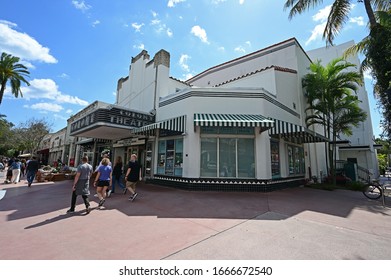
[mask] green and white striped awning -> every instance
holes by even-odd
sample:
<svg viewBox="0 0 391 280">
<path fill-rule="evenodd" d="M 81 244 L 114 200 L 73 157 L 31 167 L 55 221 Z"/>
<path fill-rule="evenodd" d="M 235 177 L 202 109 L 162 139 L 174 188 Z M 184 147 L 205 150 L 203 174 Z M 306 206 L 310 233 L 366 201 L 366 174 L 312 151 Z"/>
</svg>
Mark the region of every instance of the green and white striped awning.
<svg viewBox="0 0 391 280">
<path fill-rule="evenodd" d="M 290 123 L 285 121 L 274 119 L 275 124 L 269 131 L 269 135 L 277 137 L 282 137 L 290 142 L 297 143 L 306 143 L 325 142 L 330 141 L 325 137 L 307 128 L 300 125 Z"/>
<path fill-rule="evenodd" d="M 266 118 L 262 115 L 240 114 L 213 114 L 196 113 L 194 116 L 194 126 L 213 126 L 236 127 L 259 127 L 267 129 L 273 127 L 274 121 Z"/>
<path fill-rule="evenodd" d="M 152 124 L 137 128 L 136 128 L 131 131 L 135 134 L 154 135 L 156 129 L 162 129 L 170 131 L 180 132 L 184 133 L 186 130 L 186 115 L 160 121 Z"/>
</svg>

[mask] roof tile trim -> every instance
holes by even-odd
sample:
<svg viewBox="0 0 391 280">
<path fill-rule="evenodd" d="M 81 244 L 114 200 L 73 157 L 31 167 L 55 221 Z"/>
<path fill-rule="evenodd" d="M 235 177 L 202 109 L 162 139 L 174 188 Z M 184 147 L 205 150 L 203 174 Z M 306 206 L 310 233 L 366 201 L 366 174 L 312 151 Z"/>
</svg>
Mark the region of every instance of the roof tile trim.
<svg viewBox="0 0 391 280">
<path fill-rule="evenodd" d="M 243 78 L 248 77 L 257 73 L 259 73 L 270 69 L 274 69 L 275 71 L 279 71 L 284 72 L 297 74 L 297 71 L 293 69 L 277 66 L 271 65 L 273 66 L 270 66 L 257 70 L 254 71 L 243 75 L 226 81 L 218 84 L 213 87 L 218 87 Z"/>
</svg>

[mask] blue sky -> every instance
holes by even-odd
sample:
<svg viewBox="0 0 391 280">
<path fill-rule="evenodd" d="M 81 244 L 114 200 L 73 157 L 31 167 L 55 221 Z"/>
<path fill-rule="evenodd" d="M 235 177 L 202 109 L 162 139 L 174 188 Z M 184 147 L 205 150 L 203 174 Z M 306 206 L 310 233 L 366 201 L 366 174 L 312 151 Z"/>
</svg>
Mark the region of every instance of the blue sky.
<svg viewBox="0 0 391 280">
<path fill-rule="evenodd" d="M 23 98 L 14 98 L 7 90 L 0 108 L 0 114 L 5 114 L 8 120 L 17 125 L 33 117 L 37 119 L 45 119 L 52 124 L 52 133 L 66 126 L 66 119 L 96 100 L 114 104 L 117 82 L 119 78 L 127 76 L 131 58 L 135 56 L 144 48 L 152 56 L 162 48 L 171 53 L 170 76 L 183 80 L 197 74 L 210 67 L 294 37 L 298 40 L 306 51 L 325 46 L 321 36 L 330 5 L 334 1 L 323 1 L 323 5 L 295 17 L 291 20 L 288 19 L 288 10 L 282 9 L 286 0 L 106 0 L 2 0 L 0 15 L 0 52 L 6 52 L 19 57 L 29 69 L 30 73 L 29 81 L 31 86 L 22 88 Z M 358 42 L 368 34 L 367 19 L 362 3 L 358 4 L 352 9 L 349 22 L 336 38 L 335 45 L 351 40 Z M 371 111 L 374 134 L 378 137 L 380 116 L 373 98 L 372 81 L 368 76 L 365 80 L 371 106 Z"/>
</svg>

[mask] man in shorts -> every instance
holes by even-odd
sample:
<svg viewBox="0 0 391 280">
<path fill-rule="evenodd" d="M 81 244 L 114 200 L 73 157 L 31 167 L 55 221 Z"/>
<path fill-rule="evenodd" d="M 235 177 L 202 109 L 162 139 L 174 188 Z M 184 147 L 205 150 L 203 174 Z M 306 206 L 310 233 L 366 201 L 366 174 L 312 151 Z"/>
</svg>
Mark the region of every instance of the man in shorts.
<svg viewBox="0 0 391 280">
<path fill-rule="evenodd" d="M 127 171 L 125 176 L 126 180 L 126 188 L 124 192 L 125 195 L 127 189 L 131 192 L 131 196 L 129 198 L 130 201 L 134 201 L 138 194 L 136 191 L 136 186 L 137 182 L 142 180 L 142 171 L 141 166 L 138 162 L 136 153 L 131 155 L 131 159 L 129 162 Z"/>
</svg>

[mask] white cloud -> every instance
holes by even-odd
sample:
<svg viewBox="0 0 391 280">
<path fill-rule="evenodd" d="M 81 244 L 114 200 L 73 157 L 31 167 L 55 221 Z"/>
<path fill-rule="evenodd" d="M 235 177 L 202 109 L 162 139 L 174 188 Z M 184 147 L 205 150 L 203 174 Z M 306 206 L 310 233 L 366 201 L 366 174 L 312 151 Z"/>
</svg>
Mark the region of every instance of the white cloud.
<svg viewBox="0 0 391 280">
<path fill-rule="evenodd" d="M 246 41 L 245 44 L 245 46 L 240 45 L 235 48 L 234 51 L 240 53 L 245 53 L 247 52 L 246 47 L 248 48 L 252 48 L 250 47 L 252 46 L 250 41 Z"/>
<path fill-rule="evenodd" d="M 240 5 L 244 4 L 244 0 L 239 0 L 239 3 Z"/>
<path fill-rule="evenodd" d="M 190 56 L 186 54 L 182 54 L 179 60 L 179 64 L 182 69 L 187 72 L 190 72 L 189 65 L 188 67 L 187 61 L 191 58 Z"/>
<path fill-rule="evenodd" d="M 185 81 L 188 80 L 193 77 L 193 74 L 189 73 L 188 73 L 184 75 L 183 76 Z"/>
<path fill-rule="evenodd" d="M 145 45 L 142 43 L 138 44 L 140 45 L 133 45 L 133 48 L 136 49 L 144 50 L 145 49 Z"/>
<path fill-rule="evenodd" d="M 66 103 L 78 105 L 83 106 L 87 106 L 89 103 L 77 97 L 68 95 L 63 93 L 59 91 L 58 86 L 53 80 L 49 79 L 33 79 L 30 83 L 30 87 L 22 87 L 21 89 L 23 93 L 24 98 L 28 100 L 33 99 L 48 99 L 58 103 Z"/>
<path fill-rule="evenodd" d="M 212 4 L 217 5 L 221 3 L 228 1 L 226 0 L 212 0 Z"/>
<path fill-rule="evenodd" d="M 368 70 L 365 70 L 363 74 L 365 79 L 367 79 L 373 81 L 372 71 L 370 69 L 366 69 Z"/>
<path fill-rule="evenodd" d="M 34 38 L 27 34 L 16 31 L 17 25 L 6 21 L 0 21 L 0 49 L 5 52 L 11 54 L 20 58 L 27 61 L 38 61 L 48 63 L 57 63 L 57 59 L 52 56 L 49 52 L 50 52 L 49 48 L 44 47 L 40 44 Z"/>
<path fill-rule="evenodd" d="M 305 43 L 305 45 L 307 45 L 313 41 L 314 41 L 322 37 L 325 27 L 327 23 L 325 22 L 320 24 L 315 26 L 315 27 L 312 31 L 312 35 L 310 37 Z"/>
<path fill-rule="evenodd" d="M 62 115 L 54 114 L 53 113 L 53 117 L 56 119 L 66 120 L 69 118 L 67 117 Z"/>
<path fill-rule="evenodd" d="M 65 79 L 69 79 L 70 78 L 68 74 L 64 73 L 62 73 L 62 74 L 57 77 L 59 77 Z"/>
<path fill-rule="evenodd" d="M 323 33 L 327 23 L 328 16 L 331 10 L 332 5 L 329 5 L 324 8 L 319 10 L 314 16 L 312 16 L 313 21 L 317 22 L 321 22 L 315 26 L 311 33 L 311 35 L 309 39 L 305 42 L 305 46 L 309 44 L 313 41 L 315 41 L 322 38 Z"/>
<path fill-rule="evenodd" d="M 132 23 L 131 25 L 135 30 L 137 32 L 141 32 L 141 29 L 144 25 L 144 23 L 139 24 L 137 23 Z"/>
<path fill-rule="evenodd" d="M 158 25 L 162 22 L 160 20 L 155 18 L 156 19 L 151 20 L 151 25 Z"/>
<path fill-rule="evenodd" d="M 185 0 L 169 0 L 167 6 L 171 8 L 174 7 L 175 7 L 176 4 L 187 1 Z"/>
<path fill-rule="evenodd" d="M 351 23 L 355 23 L 360 26 L 364 26 L 365 24 L 364 20 L 362 16 L 358 16 L 360 17 L 356 17 L 350 18 L 349 22 Z"/>
<path fill-rule="evenodd" d="M 38 110 L 54 112 L 59 112 L 63 110 L 64 109 L 61 105 L 50 103 L 42 102 L 44 103 L 37 103 L 30 106 L 31 109 Z"/>
<path fill-rule="evenodd" d="M 79 1 L 73 0 L 72 3 L 75 8 L 82 11 L 83 12 L 85 12 L 91 8 L 92 7 L 84 2 L 86 1 Z"/>
<path fill-rule="evenodd" d="M 171 29 L 169 28 L 167 28 L 166 32 L 168 37 L 171 37 L 169 38 L 173 37 L 173 33 Z"/>
<path fill-rule="evenodd" d="M 246 49 L 245 51 L 244 47 L 240 46 L 237 47 L 233 50 L 236 52 L 242 53 L 246 53 Z"/>
<path fill-rule="evenodd" d="M 71 109 L 70 109 L 66 110 L 67 115 L 68 114 L 70 114 L 74 111 Z"/>
<path fill-rule="evenodd" d="M 197 25 L 192 27 L 191 32 L 194 36 L 198 37 L 204 43 L 209 44 L 206 32 L 204 29 Z"/>
<path fill-rule="evenodd" d="M 100 25 L 100 21 L 99 20 L 95 20 L 92 24 L 93 27 L 96 27 L 99 23 Z"/>
<path fill-rule="evenodd" d="M 318 11 L 312 18 L 315 22 L 317 22 L 319 21 L 323 23 L 323 22 L 327 21 L 328 15 L 330 14 L 331 8 L 333 6 L 329 5 L 324 8 Z"/>
<path fill-rule="evenodd" d="M 218 51 L 224 52 L 225 51 L 225 47 L 220 47 L 219 46 Z"/>
</svg>

